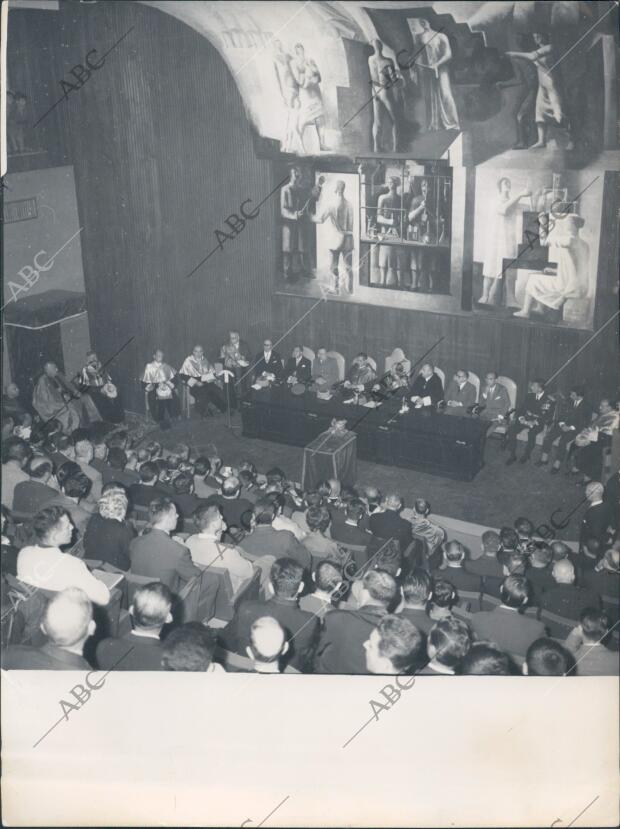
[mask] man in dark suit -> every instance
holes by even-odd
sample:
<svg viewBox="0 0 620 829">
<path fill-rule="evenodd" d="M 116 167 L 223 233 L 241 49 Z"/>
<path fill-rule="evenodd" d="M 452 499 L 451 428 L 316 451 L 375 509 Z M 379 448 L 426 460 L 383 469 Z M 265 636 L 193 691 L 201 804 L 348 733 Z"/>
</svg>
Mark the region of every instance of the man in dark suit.
<svg viewBox="0 0 620 829">
<path fill-rule="evenodd" d="M 411 524 L 399 515 L 403 507 L 402 498 L 396 493 L 386 495 L 383 504 L 383 512 L 376 512 L 371 515 L 369 524 L 370 530 L 374 536 L 383 539 L 395 538 L 399 541 L 401 553 L 403 553 L 411 542 L 413 538 Z"/>
<path fill-rule="evenodd" d="M 251 646 L 250 633 L 252 625 L 258 618 L 269 617 L 275 618 L 285 631 L 289 647 L 283 662 L 303 672 L 309 669 L 319 630 L 319 619 L 312 614 L 300 609 L 298 605 L 298 595 L 303 589 L 303 568 L 295 561 L 289 558 L 279 558 L 273 564 L 271 570 L 271 584 L 274 595 L 268 601 L 256 600 L 242 602 L 228 626 L 222 631 L 221 640 L 226 649 L 242 655 L 246 655 L 246 648 Z"/>
<path fill-rule="evenodd" d="M 526 608 L 529 602 L 530 589 L 527 581 L 523 576 L 511 575 L 504 580 L 500 589 L 501 604 L 492 610 L 474 613 L 471 620 L 471 627 L 477 638 L 495 642 L 502 650 L 524 658 L 531 643 L 545 635 L 544 625 L 535 619 L 518 613 L 519 609 Z"/>
<path fill-rule="evenodd" d="M 170 534 L 177 527 L 178 513 L 175 503 L 167 498 L 161 498 L 151 503 L 149 508 L 150 520 L 150 529 L 132 541 L 130 547 L 131 572 L 137 575 L 147 576 L 160 581 L 175 592 L 185 583 L 202 572 L 192 561 L 188 548 L 171 538 Z"/>
<path fill-rule="evenodd" d="M 431 595 L 432 583 L 431 577 L 424 569 L 415 569 L 403 578 L 402 589 L 404 603 L 397 609 L 397 615 L 402 616 L 410 621 L 421 631 L 427 635 L 435 622 L 426 614 L 426 608 Z"/>
<path fill-rule="evenodd" d="M 535 445 L 536 438 L 553 419 L 555 404 L 553 399 L 546 393 L 544 380 L 536 379 L 530 385 L 531 390 L 526 397 L 523 406 L 518 409 L 512 421 L 508 427 L 504 440 L 504 447 L 511 452 L 505 464 L 510 465 L 517 460 L 516 452 L 517 438 L 518 434 L 525 429 L 527 430 L 527 447 L 519 462 L 526 463 L 529 459 Z"/>
<path fill-rule="evenodd" d="M 345 521 L 332 521 L 330 532 L 332 540 L 347 545 L 363 547 L 367 549 L 373 538 L 371 533 L 363 529 L 360 525 L 366 515 L 366 511 L 362 501 L 358 499 L 353 499 L 347 503 L 345 510 Z"/>
<path fill-rule="evenodd" d="M 315 673 L 334 674 L 367 674 L 364 644 L 397 595 L 398 589 L 396 579 L 387 572 L 379 570 L 370 570 L 364 577 L 358 599 L 359 610 L 334 610 L 327 613 L 324 619 L 324 628 L 320 638 L 314 667 Z"/>
<path fill-rule="evenodd" d="M 332 357 L 327 357 L 327 351 L 323 346 L 317 350 L 316 357 L 312 365 L 312 379 L 316 382 L 319 378 L 325 381 L 329 390 L 340 381 L 340 376 L 337 361 Z"/>
<path fill-rule="evenodd" d="M 58 489 L 51 486 L 55 481 L 53 474 L 53 464 L 50 458 L 43 456 L 35 456 L 26 467 L 31 480 L 18 483 L 14 490 L 13 503 L 13 511 L 22 514 L 35 515 L 51 498 L 58 496 Z"/>
<path fill-rule="evenodd" d="M 607 481 L 604 488 L 604 500 L 611 505 L 615 516 L 616 527 L 620 529 L 620 470 L 617 470 Z"/>
<path fill-rule="evenodd" d="M 132 621 L 133 629 L 122 638 L 112 637 L 103 639 L 96 647 L 96 660 L 98 667 L 104 670 L 116 669 L 126 671 L 162 670 L 161 660 L 162 656 L 162 643 L 160 637 L 163 626 L 173 621 L 172 612 L 173 594 L 164 584 L 153 582 L 136 590 L 129 611 Z"/>
<path fill-rule="evenodd" d="M 577 674 L 583 676 L 617 676 L 619 667 L 618 652 L 608 649 L 604 643 L 610 630 L 610 623 L 606 614 L 594 608 L 586 608 L 580 616 L 580 623 L 569 635 L 566 640 L 566 646 L 574 654 Z"/>
<path fill-rule="evenodd" d="M 194 484 L 193 475 L 188 472 L 180 472 L 172 479 L 172 487 L 174 491 L 173 499 L 177 506 L 182 517 L 186 519 L 191 518 L 200 505 L 205 504 L 205 500 L 198 498 L 194 493 Z"/>
<path fill-rule="evenodd" d="M 130 486 L 128 491 L 130 500 L 133 506 L 140 507 L 148 507 L 152 501 L 162 497 L 166 494 L 157 486 L 159 471 L 157 465 L 151 461 L 147 461 L 141 465 L 139 472 L 140 478 L 140 483 L 135 483 Z"/>
<path fill-rule="evenodd" d="M 308 383 L 311 381 L 312 367 L 310 360 L 303 355 L 303 351 L 301 346 L 298 345 L 293 348 L 292 355 L 287 361 L 285 369 L 285 375 L 289 384 L 300 383 Z"/>
<path fill-rule="evenodd" d="M 554 587 L 556 583 L 553 577 L 550 566 L 553 556 L 551 549 L 545 544 L 539 543 L 532 550 L 529 554 L 529 567 L 527 571 L 527 577 L 531 584 L 533 592 L 532 599 L 532 604 L 538 607 L 542 606 L 542 596 L 549 590 Z"/>
<path fill-rule="evenodd" d="M 581 612 L 587 607 L 600 608 L 601 601 L 599 596 L 587 587 L 579 587 L 575 585 L 575 571 L 574 566 L 568 558 L 557 561 L 553 566 L 552 573 L 555 585 L 546 590 L 541 599 L 541 605 L 542 609 L 569 619 L 578 620 Z"/>
<path fill-rule="evenodd" d="M 256 524 L 255 528 L 239 542 L 239 546 L 251 556 L 253 561 L 262 556 L 271 555 L 280 558 L 284 557 L 293 559 L 299 563 L 305 571 L 309 574 L 312 568 L 312 557 L 307 548 L 297 540 L 293 533 L 287 530 L 276 530 L 271 526 L 277 511 L 276 506 L 268 500 L 261 500 L 255 505 Z"/>
<path fill-rule="evenodd" d="M 545 466 L 548 462 L 554 440 L 558 440 L 556 457 L 552 466 L 551 474 L 558 474 L 561 464 L 566 460 L 567 446 L 585 426 L 589 419 L 589 412 L 584 400 L 584 391 L 582 387 L 574 386 L 570 392 L 569 399 L 561 406 L 557 422 L 548 429 L 543 442 L 541 459 L 536 462 L 535 466 Z"/>
<path fill-rule="evenodd" d="M 55 594 L 48 603 L 44 613 L 41 628 L 48 640 L 44 645 L 37 647 L 14 645 L 7 647 L 2 656 L 2 668 L 21 670 L 90 670 L 90 666 L 83 656 L 83 649 L 86 639 L 95 632 L 92 605 L 85 592 L 78 588 L 70 587 Z"/>
<path fill-rule="evenodd" d="M 455 540 L 447 542 L 444 546 L 444 561 L 442 567 L 436 569 L 432 576 L 437 579 L 444 579 L 448 581 L 456 588 L 457 592 L 462 591 L 476 593 L 481 593 L 481 577 L 474 573 L 470 572 L 465 564 L 466 553 L 462 544 Z"/>
<path fill-rule="evenodd" d="M 501 548 L 501 539 L 497 532 L 490 530 L 486 530 L 481 537 L 483 556 L 468 561 L 468 568 L 470 572 L 483 577 L 501 578 L 503 575 L 503 566 L 498 560 L 497 555 Z"/>
<path fill-rule="evenodd" d="M 613 509 L 609 502 L 604 501 L 604 488 L 601 483 L 592 481 L 585 487 L 585 495 L 589 503 L 582 520 L 579 539 L 581 547 L 585 546 L 586 542 L 591 539 L 597 540 L 601 549 L 606 549 L 612 531 L 615 526 L 615 517 Z"/>
<path fill-rule="evenodd" d="M 253 509 L 254 505 L 252 502 L 244 498 L 240 497 L 241 487 L 241 482 L 236 476 L 232 476 L 223 480 L 219 493 L 211 496 L 206 500 L 205 504 L 218 507 L 228 527 L 241 527 L 241 516 L 246 512 Z"/>
<path fill-rule="evenodd" d="M 430 364 L 424 364 L 420 372 L 411 385 L 412 400 L 418 407 L 431 405 L 436 406 L 444 397 L 443 385 L 440 377 L 434 371 L 434 367 Z"/>
<path fill-rule="evenodd" d="M 271 339 L 265 339 L 263 346 L 263 351 L 258 354 L 254 361 L 254 371 L 253 375 L 255 381 L 266 374 L 273 374 L 275 377 L 275 381 L 279 381 L 283 375 L 283 364 L 280 355 L 273 349 L 273 345 Z"/>
<path fill-rule="evenodd" d="M 445 396 L 448 413 L 464 415 L 469 411 L 467 410 L 476 403 L 476 387 L 468 380 L 469 374 L 465 369 L 458 369 L 454 376 L 453 380 L 449 383 Z"/>
</svg>

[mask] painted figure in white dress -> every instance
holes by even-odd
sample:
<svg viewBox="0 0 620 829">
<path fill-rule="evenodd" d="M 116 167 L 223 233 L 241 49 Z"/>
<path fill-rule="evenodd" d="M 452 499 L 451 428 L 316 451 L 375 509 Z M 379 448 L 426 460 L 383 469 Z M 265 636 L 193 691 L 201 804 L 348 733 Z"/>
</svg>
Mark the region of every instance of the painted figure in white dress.
<svg viewBox="0 0 620 829">
<path fill-rule="evenodd" d="M 414 52 L 417 56 L 412 69 L 421 68 L 420 78 L 426 91 L 427 106 L 429 111 L 428 126 L 429 131 L 444 129 L 460 129 L 459 117 L 452 91 L 449 70 L 449 63 L 452 58 L 451 46 L 447 35 L 433 30 L 427 20 L 420 18 L 408 19 L 408 24 L 413 40 Z"/>
</svg>

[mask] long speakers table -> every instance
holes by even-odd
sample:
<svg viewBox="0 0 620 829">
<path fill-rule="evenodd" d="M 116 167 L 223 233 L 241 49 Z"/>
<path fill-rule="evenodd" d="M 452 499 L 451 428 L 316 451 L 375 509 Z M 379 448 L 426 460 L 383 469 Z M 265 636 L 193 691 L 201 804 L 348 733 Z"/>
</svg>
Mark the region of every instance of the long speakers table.
<svg viewBox="0 0 620 829">
<path fill-rule="evenodd" d="M 275 387 L 252 391 L 241 401 L 241 412 L 244 436 L 305 447 L 330 427 L 332 418 L 347 420 L 347 428 L 357 434 L 357 454 L 359 458 L 382 464 L 410 468 L 454 479 L 472 480 L 483 465 L 484 452 L 488 423 L 478 418 L 469 416 L 450 416 L 445 413 L 427 409 L 414 410 L 402 415 L 398 414 L 399 400 L 391 399 L 374 409 L 344 403 L 335 396 L 329 400 L 320 400 L 310 392 L 295 397 L 286 387 Z"/>
</svg>

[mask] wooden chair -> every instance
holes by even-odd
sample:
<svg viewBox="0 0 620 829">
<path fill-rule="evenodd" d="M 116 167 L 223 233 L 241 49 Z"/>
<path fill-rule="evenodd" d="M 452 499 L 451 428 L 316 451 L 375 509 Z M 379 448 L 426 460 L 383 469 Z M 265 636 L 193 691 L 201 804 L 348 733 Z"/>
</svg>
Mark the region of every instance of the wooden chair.
<svg viewBox="0 0 620 829">
<path fill-rule="evenodd" d="M 480 379 L 478 375 L 471 371 L 468 371 L 468 379 L 474 386 L 476 390 L 476 402 L 480 401 L 479 400 L 480 390 Z"/>
<path fill-rule="evenodd" d="M 346 362 L 343 355 L 336 351 L 327 351 L 327 357 L 330 357 L 336 360 L 338 366 L 339 378 L 340 381 L 344 381 L 345 377 Z"/>
<path fill-rule="evenodd" d="M 395 363 L 401 363 L 406 373 L 411 372 L 411 362 L 405 355 L 401 348 L 395 348 L 391 354 L 385 357 L 385 373 L 389 372 Z"/>
<path fill-rule="evenodd" d="M 540 612 L 540 621 L 543 622 L 548 629 L 551 636 L 565 640 L 572 630 L 579 625 L 579 620 L 571 619 L 551 612 L 543 609 Z"/>
<path fill-rule="evenodd" d="M 371 357 L 369 355 L 368 360 L 368 362 L 373 369 L 374 372 L 377 373 L 377 364 L 375 360 Z"/>
</svg>

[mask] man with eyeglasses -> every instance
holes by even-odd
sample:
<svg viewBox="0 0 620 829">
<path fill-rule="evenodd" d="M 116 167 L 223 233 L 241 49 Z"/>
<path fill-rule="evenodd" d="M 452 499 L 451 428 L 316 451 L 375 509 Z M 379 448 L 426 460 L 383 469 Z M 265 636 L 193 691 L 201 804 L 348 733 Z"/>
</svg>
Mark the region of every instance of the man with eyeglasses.
<svg viewBox="0 0 620 829">
<path fill-rule="evenodd" d="M 273 349 L 273 344 L 271 340 L 266 338 L 263 344 L 263 351 L 258 354 L 254 361 L 254 380 L 262 379 L 263 380 L 273 380 L 278 381 L 282 378 L 283 372 L 283 362 L 278 352 Z"/>
</svg>

